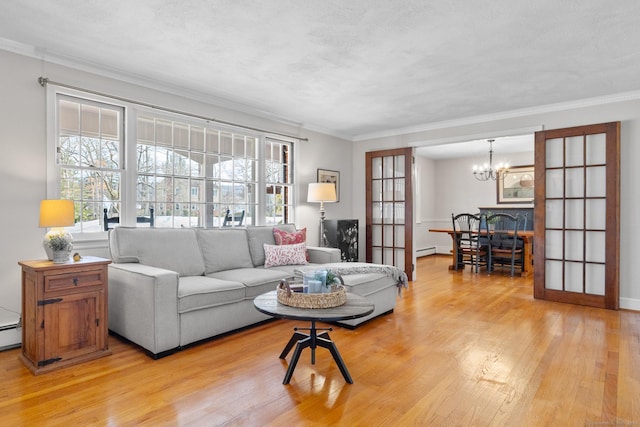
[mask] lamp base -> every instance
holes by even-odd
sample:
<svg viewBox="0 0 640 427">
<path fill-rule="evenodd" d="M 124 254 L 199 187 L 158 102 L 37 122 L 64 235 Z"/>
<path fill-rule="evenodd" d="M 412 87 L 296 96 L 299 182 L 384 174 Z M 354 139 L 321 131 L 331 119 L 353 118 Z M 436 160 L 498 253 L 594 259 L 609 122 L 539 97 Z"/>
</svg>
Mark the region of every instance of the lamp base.
<svg viewBox="0 0 640 427">
<path fill-rule="evenodd" d="M 324 205 L 322 201 L 320 204 L 320 226 L 319 233 L 320 231 L 319 240 L 319 246 L 322 247 L 327 247 L 324 228 L 325 214 Z"/>
<path fill-rule="evenodd" d="M 73 236 L 65 230 L 60 228 L 55 228 L 46 233 L 43 239 L 43 246 L 48 259 L 57 263 L 62 263 L 67 261 L 73 248 Z M 66 252 L 68 255 L 64 261 L 59 261 L 61 256 L 56 253 L 59 252 Z M 63 244 L 64 247 L 58 248 L 52 247 L 52 241 Z M 53 256 L 55 252 L 56 256 Z"/>
<path fill-rule="evenodd" d="M 62 251 L 54 251 L 53 254 L 53 263 L 58 264 L 63 264 L 69 262 L 71 258 L 71 251 L 67 251 L 66 250 Z"/>
<path fill-rule="evenodd" d="M 325 233 L 324 221 L 324 217 L 322 217 L 320 221 L 320 227 L 319 231 L 320 235 L 319 240 L 319 246 L 322 247 L 326 247 L 327 243 Z"/>
</svg>

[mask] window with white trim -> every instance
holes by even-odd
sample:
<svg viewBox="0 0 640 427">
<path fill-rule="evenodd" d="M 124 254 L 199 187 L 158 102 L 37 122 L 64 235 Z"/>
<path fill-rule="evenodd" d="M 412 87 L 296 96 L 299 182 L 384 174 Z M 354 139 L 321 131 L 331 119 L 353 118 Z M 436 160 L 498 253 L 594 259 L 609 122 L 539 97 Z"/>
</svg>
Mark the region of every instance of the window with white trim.
<svg viewBox="0 0 640 427">
<path fill-rule="evenodd" d="M 155 226 L 160 227 L 217 227 L 223 225 L 225 216 L 243 213 L 242 224 L 233 221 L 225 225 L 251 225 L 255 222 L 259 198 L 256 194 L 258 186 L 258 147 L 260 139 L 255 136 L 215 129 L 211 127 L 191 124 L 182 121 L 162 119 L 141 114 L 137 120 L 137 204 L 143 211 L 153 206 L 155 213 Z"/>
<path fill-rule="evenodd" d="M 266 207 L 266 211 L 265 215 L 267 224 L 272 224 L 287 223 L 293 210 L 292 199 L 292 186 L 293 180 L 291 174 L 291 144 L 283 141 L 267 138 L 265 145 L 265 174 L 266 180 L 265 185 Z"/>
<path fill-rule="evenodd" d="M 120 225 L 148 227 L 201 227 L 208 228 L 225 226 L 272 225 L 293 221 L 293 191 L 292 142 L 175 113 L 157 113 L 150 109 L 124 103 L 119 106 L 79 97 L 56 94 L 56 160 L 59 197 L 74 200 L 76 207 L 76 225 L 70 230 L 74 233 L 97 232 L 106 229 L 105 218 L 109 218 L 109 227 Z M 143 220 L 152 217 L 153 223 Z"/>
<path fill-rule="evenodd" d="M 123 128 L 123 108 L 101 103 L 60 95 L 57 99 L 57 142 L 56 153 L 58 168 L 60 198 L 73 200 L 75 207 L 75 225 L 71 232 L 94 232 L 101 231 L 103 210 L 107 209 L 116 212 L 120 211 L 123 162 L 124 133 Z"/>
</svg>

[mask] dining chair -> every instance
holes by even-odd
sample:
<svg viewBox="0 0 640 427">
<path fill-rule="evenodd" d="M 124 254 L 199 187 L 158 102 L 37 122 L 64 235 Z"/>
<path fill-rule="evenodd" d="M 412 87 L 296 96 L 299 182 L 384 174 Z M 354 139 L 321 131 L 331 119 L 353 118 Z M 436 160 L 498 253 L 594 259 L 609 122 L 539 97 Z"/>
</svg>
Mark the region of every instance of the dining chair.
<svg viewBox="0 0 640 427">
<path fill-rule="evenodd" d="M 227 209 L 223 222 L 223 227 L 238 226 L 242 226 L 245 214 L 245 210 L 242 210 L 233 214 Z"/>
<path fill-rule="evenodd" d="M 484 216 L 468 213 L 461 213 L 456 215 L 452 214 L 454 246 L 454 262 L 455 270 L 458 270 L 460 266 L 469 265 L 475 268 L 477 274 L 480 266 L 489 267 L 489 240 L 487 226 Z"/>
<path fill-rule="evenodd" d="M 120 224 L 120 217 L 118 216 L 108 217 L 108 209 L 104 207 L 103 212 L 103 227 L 104 231 L 108 231 L 109 229 L 114 227 L 109 227 L 109 224 Z M 135 219 L 137 223 L 148 223 L 150 227 L 154 227 L 155 218 L 154 217 L 154 208 L 150 207 L 149 210 L 149 216 L 139 216 Z"/>
<path fill-rule="evenodd" d="M 524 244 L 522 240 L 518 238 L 518 231 L 522 220 L 519 215 L 512 215 L 504 213 L 497 213 L 486 218 L 490 228 L 489 271 L 494 271 L 496 266 L 507 267 L 510 269 L 510 275 L 513 276 L 517 266 L 522 273 L 524 265 Z"/>
</svg>

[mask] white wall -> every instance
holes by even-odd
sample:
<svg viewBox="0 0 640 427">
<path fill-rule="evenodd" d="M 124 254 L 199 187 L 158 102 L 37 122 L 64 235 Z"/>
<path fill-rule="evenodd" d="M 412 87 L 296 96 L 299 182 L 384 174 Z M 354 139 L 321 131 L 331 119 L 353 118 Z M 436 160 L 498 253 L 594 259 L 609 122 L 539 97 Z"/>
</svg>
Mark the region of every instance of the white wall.
<svg viewBox="0 0 640 427">
<path fill-rule="evenodd" d="M 318 168 L 332 170 L 340 172 L 340 201 L 336 203 L 325 203 L 326 219 L 353 219 L 352 208 L 352 172 L 351 143 L 329 136 L 318 133 L 304 132 L 310 141 L 297 144 L 296 163 L 294 167 L 296 174 L 296 180 L 298 184 L 298 201 L 296 211 L 296 226 L 307 226 L 307 241 L 311 244 L 317 244 L 319 240 L 319 203 L 307 203 L 307 187 L 309 182 L 316 182 Z"/>
<path fill-rule="evenodd" d="M 496 182 L 491 180 L 482 182 L 475 179 L 472 173 L 472 165 L 487 162 L 487 157 L 471 157 L 448 160 L 440 160 L 435 163 L 435 170 L 436 202 L 434 206 L 435 219 L 446 221 L 448 227 L 451 227 L 451 214 L 463 212 L 477 212 L 479 207 L 497 206 Z M 509 155 L 509 164 L 516 166 L 521 165 L 532 165 L 534 156 L 533 147 L 530 152 L 513 154 Z M 501 156 L 496 154 L 497 162 L 501 162 Z M 506 206 L 522 206 L 524 205 L 501 205 Z"/>
<path fill-rule="evenodd" d="M 640 180 L 640 170 L 637 166 L 640 162 L 640 100 L 613 101 L 596 106 L 561 108 L 556 106 L 547 113 L 541 113 L 542 107 L 528 115 L 523 111 L 508 118 L 489 120 L 478 120 L 474 123 L 435 127 L 430 130 L 356 142 L 353 146 L 353 160 L 354 180 L 353 185 L 354 213 L 363 225 L 365 221 L 365 152 L 370 151 L 410 146 L 414 143 L 444 140 L 448 139 L 471 140 L 473 135 L 502 134 L 507 130 L 531 128 L 543 125 L 545 129 L 553 129 L 616 121 L 621 121 L 621 206 L 620 225 L 621 230 L 620 245 L 620 307 L 640 310 L 640 284 L 636 279 L 640 274 L 640 264 L 633 261 L 635 242 L 640 239 L 640 227 L 635 227 L 634 214 L 640 210 L 640 200 L 637 196 L 637 184 Z M 468 208 L 446 200 L 452 193 L 436 194 L 432 202 L 436 207 L 433 220 L 442 220 L 453 211 Z M 473 197 L 480 197 L 479 183 L 470 183 L 467 195 Z M 436 171 L 440 171 L 453 169 L 455 164 L 436 164 Z M 478 199 L 473 205 L 484 204 L 482 199 Z M 437 245 L 439 237 L 434 236 L 433 240 Z"/>
<path fill-rule="evenodd" d="M 432 201 L 437 200 L 436 192 L 437 188 L 435 184 L 436 176 L 436 161 L 423 157 L 415 157 L 415 163 L 414 204 L 416 208 L 415 217 L 416 223 L 414 229 L 414 248 L 417 252 L 436 246 L 428 238 L 428 229 L 435 227 L 431 220 L 436 217 L 435 211 L 437 205 Z"/>
<path fill-rule="evenodd" d="M 15 311 L 20 311 L 21 297 L 19 260 L 42 259 L 45 255 L 41 243 L 46 230 L 38 228 L 39 202 L 46 197 L 46 131 L 45 90 L 37 82 L 38 77 L 43 76 L 55 81 L 104 93 L 255 127 L 309 138 L 309 140 L 295 143 L 294 151 L 297 206 L 295 213 L 297 227 L 307 227 L 309 242 L 318 241 L 319 205 L 306 203 L 307 183 L 316 181 L 316 168 L 325 168 L 341 172 L 341 202 L 326 205 L 327 218 L 352 218 L 351 193 L 353 187 L 350 173 L 352 165 L 350 142 L 330 136 L 303 130 L 289 124 L 257 117 L 182 97 L 163 91 L 150 89 L 0 50 L 0 67 L 2 74 L 0 86 L 0 145 L 3 154 L 0 172 L 0 222 L 4 228 L 0 240 L 0 306 Z M 93 242 L 91 249 L 84 249 L 83 254 L 107 255 L 106 242 Z"/>
</svg>

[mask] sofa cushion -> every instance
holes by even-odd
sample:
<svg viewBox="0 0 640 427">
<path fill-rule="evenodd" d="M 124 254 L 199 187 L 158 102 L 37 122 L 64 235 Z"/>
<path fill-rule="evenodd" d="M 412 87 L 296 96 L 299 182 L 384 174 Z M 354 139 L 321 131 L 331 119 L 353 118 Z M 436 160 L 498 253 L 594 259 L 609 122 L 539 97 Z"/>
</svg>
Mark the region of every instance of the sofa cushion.
<svg viewBox="0 0 640 427">
<path fill-rule="evenodd" d="M 252 227 L 247 227 L 246 231 L 248 239 L 249 248 L 253 264 L 253 266 L 259 266 L 263 265 L 265 261 L 264 244 L 275 245 L 275 241 L 273 233 L 273 227 L 269 226 L 256 226 Z M 277 228 L 290 232 L 294 232 L 296 229 L 294 225 L 290 224 L 285 224 L 281 225 L 278 225 Z"/>
<path fill-rule="evenodd" d="M 239 228 L 233 229 L 197 229 L 197 237 L 203 254 L 206 274 L 225 270 L 249 267 L 253 267 L 245 229 Z"/>
<path fill-rule="evenodd" d="M 221 280 L 236 281 L 240 281 L 246 286 L 245 293 L 245 298 L 252 298 L 265 292 L 275 290 L 280 280 L 293 277 L 293 274 L 282 270 L 270 269 L 259 268 L 247 268 L 223 271 L 207 275 Z"/>
<path fill-rule="evenodd" d="M 203 275 L 205 269 L 204 262 L 196 236 L 195 230 L 187 228 L 172 229 L 166 228 L 150 228 L 116 227 L 109 231 L 109 247 L 113 261 L 117 263 L 134 262 L 174 271 L 183 276 Z"/>
<path fill-rule="evenodd" d="M 178 311 L 181 313 L 227 304 L 244 300 L 245 294 L 245 287 L 242 283 L 234 281 L 224 280 L 203 276 L 180 277 L 178 288 Z"/>
<path fill-rule="evenodd" d="M 397 288 L 397 281 L 391 277 L 378 273 L 364 273 L 362 274 L 346 274 L 342 276 L 347 292 L 354 293 L 365 297 L 378 292 L 383 289 L 391 287 Z"/>
<path fill-rule="evenodd" d="M 267 268 L 275 266 L 288 265 L 298 265 L 307 264 L 306 255 L 306 245 L 304 242 L 299 244 L 285 245 L 272 245 L 264 244 L 265 258 L 264 268 Z"/>
<path fill-rule="evenodd" d="M 306 243 L 306 228 L 301 229 L 293 232 L 290 232 L 276 228 L 273 228 L 274 238 L 276 245 L 289 245 L 293 244 Z M 305 250 L 306 261 L 309 262 L 310 258 L 308 252 Z"/>
</svg>

